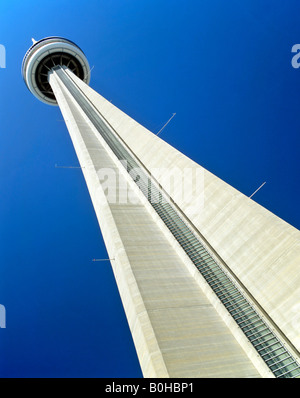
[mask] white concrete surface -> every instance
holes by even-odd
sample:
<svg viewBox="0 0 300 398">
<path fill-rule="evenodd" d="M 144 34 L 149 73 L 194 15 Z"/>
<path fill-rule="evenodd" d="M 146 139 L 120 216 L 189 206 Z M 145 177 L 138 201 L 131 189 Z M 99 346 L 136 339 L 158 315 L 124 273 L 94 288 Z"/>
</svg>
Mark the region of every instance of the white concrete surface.
<svg viewBox="0 0 300 398">
<path fill-rule="evenodd" d="M 181 253 L 162 224 L 158 222 L 156 214 L 124 170 L 119 167 L 115 156 L 58 79 L 54 72 L 49 79 L 65 120 L 86 181 L 107 248 L 114 272 L 143 373 L 147 377 L 271 377 L 262 364 L 253 363 L 249 358 L 254 354 L 251 348 L 245 350 L 220 315 L 212 301 L 190 269 L 191 264 Z M 100 179 L 98 171 L 104 168 L 114 169 L 121 183 L 118 187 L 118 192 L 129 185 L 131 197 L 135 198 L 135 203 L 110 203 L 105 196 L 104 188 L 108 182 Z M 82 89 L 99 101 L 99 96 L 86 86 L 80 84 Z M 136 141 L 140 140 L 138 131 L 144 129 L 135 125 L 134 121 L 127 119 L 137 133 Z M 103 113 L 109 107 L 104 99 Z M 125 131 L 130 131 L 126 121 L 124 122 Z"/>
<path fill-rule="evenodd" d="M 177 199 L 177 204 L 232 271 L 254 297 L 262 308 L 299 352 L 300 348 L 300 232 L 292 226 L 238 191 L 181 153 L 135 121 L 77 78 L 76 82 L 111 125 L 159 182 L 163 180 L 159 172 L 160 168 L 171 168 L 176 167 L 196 170 L 203 174 L 203 188 L 199 202 L 201 206 L 195 213 L 194 203 L 199 199 L 199 193 L 192 193 L 189 200 Z M 171 197 L 176 197 L 176 190 L 170 189 L 169 193 Z"/>
</svg>

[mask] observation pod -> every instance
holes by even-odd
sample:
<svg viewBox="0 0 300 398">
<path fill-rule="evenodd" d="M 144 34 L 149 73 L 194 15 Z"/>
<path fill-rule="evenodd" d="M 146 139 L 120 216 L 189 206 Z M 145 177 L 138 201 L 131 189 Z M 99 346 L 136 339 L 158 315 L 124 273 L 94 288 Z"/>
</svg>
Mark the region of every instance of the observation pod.
<svg viewBox="0 0 300 398">
<path fill-rule="evenodd" d="M 64 66 L 70 69 L 73 73 L 87 84 L 89 84 L 90 78 L 90 68 L 86 57 L 82 50 L 73 42 L 65 38 L 53 36 L 42 39 L 38 41 L 33 40 L 33 44 L 26 53 L 22 63 L 22 72 L 23 78 L 28 88 L 34 96 L 44 103 L 52 105 L 58 105 L 48 80 L 48 74 L 55 66 Z"/>
</svg>

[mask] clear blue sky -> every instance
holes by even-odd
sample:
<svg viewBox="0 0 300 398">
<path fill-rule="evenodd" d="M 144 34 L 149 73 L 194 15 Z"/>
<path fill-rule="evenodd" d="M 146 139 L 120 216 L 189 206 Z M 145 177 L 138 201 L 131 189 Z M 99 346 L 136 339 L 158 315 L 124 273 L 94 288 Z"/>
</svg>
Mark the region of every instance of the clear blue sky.
<svg viewBox="0 0 300 398">
<path fill-rule="evenodd" d="M 263 182 L 267 182 L 253 199 L 297 228 L 300 227 L 299 194 L 300 70 L 292 67 L 292 46 L 300 42 L 300 0 L 125 0 L 99 0 L 95 1 L 55 0 L 50 2 L 9 0 L 0 2 L 0 43 L 6 47 L 6 69 L 0 69 L 0 302 L 6 306 L 8 327 L 0 330 L 0 377 L 138 377 L 142 376 L 118 292 L 109 263 L 91 262 L 92 258 L 107 258 L 106 251 L 83 177 L 79 169 L 56 169 L 55 164 L 75 167 L 78 163 L 69 136 L 58 108 L 42 104 L 30 94 L 22 80 L 20 69 L 23 56 L 31 44 L 31 37 L 38 39 L 54 35 L 66 37 L 78 44 L 86 54 L 93 69 L 91 86 L 153 132 L 157 132 L 175 111 L 176 116 L 161 134 L 162 138 L 249 197 Z"/>
</svg>

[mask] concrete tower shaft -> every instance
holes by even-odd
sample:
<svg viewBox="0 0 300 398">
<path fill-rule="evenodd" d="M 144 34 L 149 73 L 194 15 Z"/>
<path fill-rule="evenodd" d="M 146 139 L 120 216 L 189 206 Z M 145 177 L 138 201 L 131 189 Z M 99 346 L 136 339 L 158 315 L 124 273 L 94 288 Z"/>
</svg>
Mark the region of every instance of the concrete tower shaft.
<svg viewBox="0 0 300 398">
<path fill-rule="evenodd" d="M 33 94 L 44 102 L 59 105 L 85 178 L 107 249 L 143 373 L 147 377 L 300 377 L 300 339 L 298 321 L 300 290 L 299 260 L 300 256 L 300 232 L 221 180 L 143 127 L 88 86 L 89 68 L 84 56 L 76 57 L 78 49 L 74 43 L 58 38 L 48 38 L 34 44 L 24 59 L 22 68 L 25 82 Z M 179 172 L 192 171 L 188 175 L 191 184 L 185 185 L 182 178 L 177 184 L 166 184 L 166 170 Z M 66 44 L 71 46 L 73 54 L 62 51 L 57 55 L 58 47 Z M 44 46 L 53 44 L 53 52 L 47 53 Z M 178 195 L 183 188 L 189 195 Z M 200 190 L 197 175 L 201 175 Z"/>
<path fill-rule="evenodd" d="M 57 105 L 57 103 L 51 87 L 48 81 L 48 75 L 50 70 L 54 67 L 60 65 L 68 68 L 78 77 L 88 84 L 90 80 L 90 71 L 89 64 L 82 50 L 73 42 L 61 37 L 54 36 L 42 39 L 37 42 L 33 40 L 33 44 L 26 53 L 22 63 L 22 72 L 23 78 L 28 88 L 36 98 L 43 102 L 52 105 Z"/>
</svg>

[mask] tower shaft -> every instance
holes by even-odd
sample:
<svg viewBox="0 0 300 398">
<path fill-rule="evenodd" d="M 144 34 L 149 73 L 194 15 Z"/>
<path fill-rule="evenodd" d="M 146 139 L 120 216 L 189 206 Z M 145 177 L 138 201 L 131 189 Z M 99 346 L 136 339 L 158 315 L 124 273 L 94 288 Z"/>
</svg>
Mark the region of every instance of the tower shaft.
<svg viewBox="0 0 300 398">
<path fill-rule="evenodd" d="M 153 154 L 150 162 L 145 152 L 151 140 L 164 155 L 182 170 L 185 157 L 149 132 L 96 93 L 65 67 L 57 66 L 49 74 L 49 82 L 66 123 L 83 172 L 105 242 L 141 366 L 145 377 L 280 377 L 285 374 L 293 376 L 298 372 L 297 353 L 291 343 L 291 350 L 284 349 L 287 339 L 242 281 L 222 259 L 199 230 L 196 220 L 195 206 L 187 205 L 181 197 L 174 203 L 174 196 L 178 196 L 179 184 L 172 190 L 163 183 L 163 176 L 149 166 L 162 164 L 159 153 Z M 196 205 L 200 204 L 195 184 L 190 187 L 190 197 Z M 275 366 L 272 357 L 277 357 L 282 362 L 280 368 Z M 126 135 L 120 135 L 120 126 Z M 188 163 L 194 171 L 194 162 Z M 210 179 L 210 183 L 220 181 Z"/>
<path fill-rule="evenodd" d="M 84 53 L 74 42 L 57 35 L 35 41 L 26 53 L 22 63 L 22 75 L 27 87 L 36 98 L 49 105 L 59 105 L 67 126 L 80 163 L 102 232 L 142 369 L 145 377 L 300 377 L 300 274 L 299 270 L 300 248 L 300 232 L 252 200 L 227 184 L 146 129 L 89 87 L 90 73 L 89 63 Z"/>
</svg>

